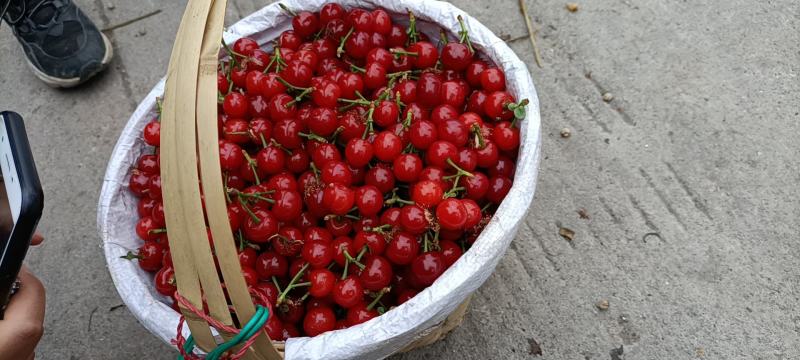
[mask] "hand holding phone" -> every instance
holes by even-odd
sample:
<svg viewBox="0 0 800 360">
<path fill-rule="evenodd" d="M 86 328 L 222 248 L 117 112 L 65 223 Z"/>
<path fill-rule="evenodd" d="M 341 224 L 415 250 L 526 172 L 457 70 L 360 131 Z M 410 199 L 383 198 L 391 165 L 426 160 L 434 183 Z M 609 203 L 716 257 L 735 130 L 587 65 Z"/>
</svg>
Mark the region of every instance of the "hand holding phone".
<svg viewBox="0 0 800 360">
<path fill-rule="evenodd" d="M 0 169 L 2 169 L 2 184 L 0 184 L 0 320 L 2 320 L 5 308 L 8 303 L 11 292 L 20 270 L 43 209 L 43 194 L 22 119 L 18 114 L 11 112 L 1 112 L 0 117 Z"/>
</svg>

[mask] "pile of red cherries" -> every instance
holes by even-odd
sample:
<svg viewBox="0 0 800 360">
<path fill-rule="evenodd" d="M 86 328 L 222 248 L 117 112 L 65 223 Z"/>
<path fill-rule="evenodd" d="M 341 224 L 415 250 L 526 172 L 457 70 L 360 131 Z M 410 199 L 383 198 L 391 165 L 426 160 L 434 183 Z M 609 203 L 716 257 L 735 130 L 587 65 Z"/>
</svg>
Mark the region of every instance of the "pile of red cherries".
<svg viewBox="0 0 800 360">
<path fill-rule="evenodd" d="M 272 310 L 265 329 L 273 340 L 314 335 L 363 323 L 407 301 L 434 282 L 470 247 L 511 188 L 520 140 L 518 123 L 525 115 L 526 100 L 518 101 L 506 90 L 504 70 L 478 57 L 462 18 L 455 39 L 442 32 L 437 40 L 417 31 L 414 15 L 409 13 L 409 26 L 399 26 L 385 10 L 348 9 L 330 2 L 316 12 L 284 10 L 292 16 L 292 30 L 284 31 L 268 50 L 246 37 L 224 46 L 228 56 L 219 63 L 219 151 L 230 223 L 245 280 L 251 289 L 261 294 L 254 299 Z M 145 244 L 126 258 L 137 260 L 142 269 L 155 273 L 155 290 L 174 301 L 176 285 L 164 213 L 159 164 L 160 123 L 158 117 L 144 128 L 143 139 L 156 150 L 139 158 L 130 176 L 129 189 L 139 199 L 136 232 Z"/>
</svg>

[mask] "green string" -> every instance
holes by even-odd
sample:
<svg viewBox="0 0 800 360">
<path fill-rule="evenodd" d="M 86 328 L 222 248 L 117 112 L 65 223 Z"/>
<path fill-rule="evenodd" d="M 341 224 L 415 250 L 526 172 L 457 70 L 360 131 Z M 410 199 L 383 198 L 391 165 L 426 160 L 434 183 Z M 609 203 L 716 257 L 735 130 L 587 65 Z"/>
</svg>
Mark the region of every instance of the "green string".
<svg viewBox="0 0 800 360">
<path fill-rule="evenodd" d="M 269 317 L 269 312 L 267 308 L 260 306 L 258 306 L 254 315 L 250 320 L 235 337 L 226 342 L 225 342 L 207 354 L 206 360 L 217 360 L 226 352 L 255 335 L 265 324 Z M 194 338 L 190 335 L 187 340 L 184 346 L 184 350 L 188 353 L 193 352 L 195 345 Z M 185 360 L 182 355 L 178 355 L 178 360 Z"/>
</svg>

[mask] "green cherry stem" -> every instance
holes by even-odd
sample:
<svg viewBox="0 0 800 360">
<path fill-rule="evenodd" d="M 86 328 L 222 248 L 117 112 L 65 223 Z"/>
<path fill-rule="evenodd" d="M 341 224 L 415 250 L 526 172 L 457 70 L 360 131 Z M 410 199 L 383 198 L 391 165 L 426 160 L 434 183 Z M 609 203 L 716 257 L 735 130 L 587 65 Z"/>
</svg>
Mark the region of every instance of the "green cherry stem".
<svg viewBox="0 0 800 360">
<path fill-rule="evenodd" d="M 297 16 L 297 13 L 283 4 L 284 3 L 279 3 L 280 8 L 292 17 Z"/>
<path fill-rule="evenodd" d="M 297 283 L 298 281 L 303 275 L 310 265 L 307 262 L 298 272 L 292 279 L 285 289 L 280 294 L 278 299 L 276 303 L 278 305 L 282 304 L 289 292 L 296 287 L 307 286 L 310 284 L 308 283 Z"/>
<path fill-rule="evenodd" d="M 460 15 L 457 17 L 461 30 L 459 33 L 460 37 L 460 42 L 462 43 L 466 43 L 471 53 L 475 52 L 470 40 L 468 32 L 462 16 Z"/>
<path fill-rule="evenodd" d="M 342 54 L 345 52 L 344 47 L 346 42 L 352 34 L 354 31 L 354 27 L 351 27 L 347 34 L 341 40 L 339 45 L 337 49 L 337 57 L 341 58 Z"/>
<path fill-rule="evenodd" d="M 449 179 L 462 176 L 474 177 L 474 174 L 462 169 L 449 158 L 445 161 L 451 166 L 454 167 L 457 171 L 457 173 L 453 175 L 442 177 L 445 179 Z"/>
<path fill-rule="evenodd" d="M 416 28 L 416 20 L 415 16 L 412 11 L 408 10 L 409 21 L 409 25 L 407 30 L 408 40 L 408 44 L 412 44 L 418 42 L 419 38 L 419 34 Z"/>
<path fill-rule="evenodd" d="M 381 298 L 387 293 L 391 291 L 391 287 L 387 287 L 380 290 L 380 291 L 371 303 L 367 306 L 367 310 L 371 310 L 379 303 Z"/>
</svg>

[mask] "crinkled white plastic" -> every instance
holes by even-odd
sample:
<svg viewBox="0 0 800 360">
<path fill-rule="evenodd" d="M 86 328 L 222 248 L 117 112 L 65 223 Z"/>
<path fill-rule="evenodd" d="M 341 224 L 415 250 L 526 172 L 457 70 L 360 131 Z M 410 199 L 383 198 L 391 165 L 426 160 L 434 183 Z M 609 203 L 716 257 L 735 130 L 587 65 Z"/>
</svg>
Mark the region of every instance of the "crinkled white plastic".
<svg viewBox="0 0 800 360">
<path fill-rule="evenodd" d="M 454 309 L 487 280 L 514 237 L 533 199 L 540 156 L 540 115 L 537 94 L 526 66 L 505 43 L 475 19 L 449 3 L 426 0 L 338 0 L 345 7 L 375 8 L 379 6 L 389 11 L 398 23 L 407 24 L 407 11 L 411 9 L 420 21 L 418 28 L 435 40 L 440 26 L 453 34 L 459 30 L 457 15 L 463 16 L 473 43 L 486 57 L 505 70 L 508 88 L 518 99 L 529 98 L 527 117 L 521 124 L 521 148 L 512 189 L 474 245 L 431 286 L 404 304 L 366 323 L 344 330 L 329 332 L 313 338 L 292 338 L 286 344 L 286 358 L 294 360 L 307 359 L 379 359 L 389 356 L 425 334 L 427 329 L 443 321 Z M 136 263 L 119 258 L 128 251 L 136 249 L 141 243 L 134 233 L 138 200 L 127 190 L 128 177 L 135 161 L 147 149 L 140 136 L 144 126 L 155 117 L 155 99 L 163 93 L 163 79 L 151 91 L 134 112 L 118 141 L 108 166 L 99 203 L 98 224 L 110 273 L 121 297 L 129 309 L 147 329 L 167 343 L 174 339 L 179 317 L 166 303 L 166 299 L 154 290 L 152 276 L 140 269 Z M 229 44 L 241 36 L 250 36 L 264 45 L 290 27 L 290 18 L 274 3 L 231 26 L 223 36 Z M 284 4 L 293 9 L 318 10 L 327 0 L 283 0 Z"/>
</svg>

